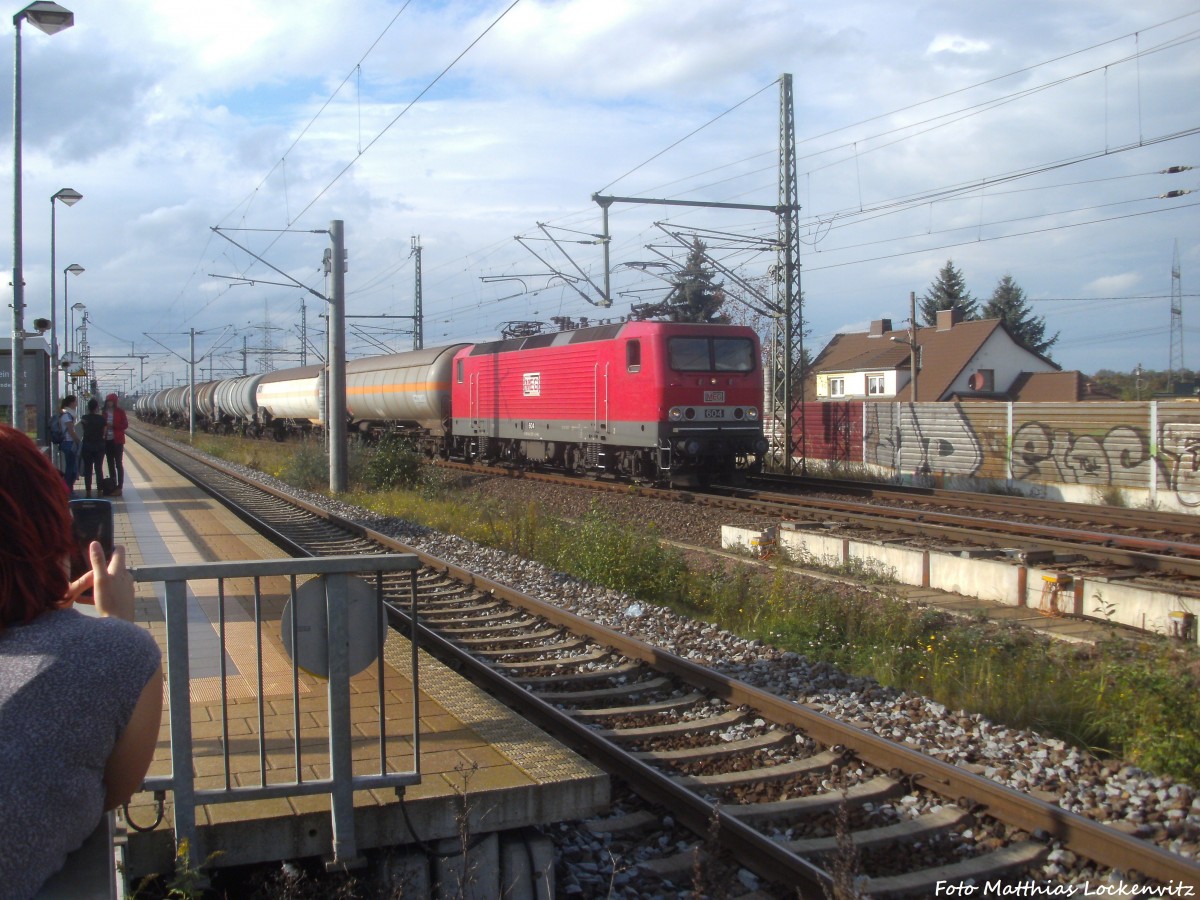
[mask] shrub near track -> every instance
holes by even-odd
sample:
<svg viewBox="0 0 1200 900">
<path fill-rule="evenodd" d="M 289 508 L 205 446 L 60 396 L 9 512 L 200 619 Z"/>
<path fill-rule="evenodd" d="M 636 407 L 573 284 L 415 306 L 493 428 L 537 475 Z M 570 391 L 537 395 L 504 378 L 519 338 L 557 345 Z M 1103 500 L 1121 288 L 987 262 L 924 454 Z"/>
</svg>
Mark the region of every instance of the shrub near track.
<svg viewBox="0 0 1200 900">
<path fill-rule="evenodd" d="M 982 714 L 997 723 L 1036 730 L 1159 773 L 1200 783 L 1200 659 L 1194 651 L 1151 636 L 1140 645 L 1115 637 L 1092 648 L 1054 642 L 1027 631 L 924 611 L 883 593 L 801 578 L 781 564 L 767 571 L 691 562 L 678 551 L 647 539 L 646 530 L 611 520 L 597 504 L 577 523 L 554 519 L 534 504 L 481 503 L 459 485 L 451 490 L 436 469 L 373 461 L 374 447 L 351 453 L 353 493 L 344 499 L 384 515 L 398 517 L 536 560 L 561 571 L 712 622 L 746 638 L 755 639 L 933 699 L 951 708 Z M 318 443 L 298 451 L 295 446 L 236 439 L 197 438 L 196 449 L 261 470 L 310 491 L 323 488 L 305 473 L 323 470 L 325 455 Z M 379 490 L 371 472 L 403 471 L 398 488 Z"/>
</svg>

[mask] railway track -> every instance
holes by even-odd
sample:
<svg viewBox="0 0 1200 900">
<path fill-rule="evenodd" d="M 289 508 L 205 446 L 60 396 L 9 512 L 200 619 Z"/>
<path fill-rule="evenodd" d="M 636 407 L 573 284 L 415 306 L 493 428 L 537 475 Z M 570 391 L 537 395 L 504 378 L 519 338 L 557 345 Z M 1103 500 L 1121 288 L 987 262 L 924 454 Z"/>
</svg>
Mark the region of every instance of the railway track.
<svg viewBox="0 0 1200 900">
<path fill-rule="evenodd" d="M 694 869 L 696 850 L 706 848 L 714 834 L 722 850 L 772 883 L 819 895 L 831 886 L 834 871 L 866 874 L 859 886 L 873 895 L 933 894 L 938 883 L 1036 880 L 1039 865 L 1052 853 L 1066 851 L 1084 863 L 1166 885 L 1200 883 L 1200 866 L 1179 856 L 728 677 L 425 554 L 418 554 L 427 568 L 419 578 L 420 642 L 508 703 L 624 780 L 638 795 L 666 809 L 695 836 L 640 868 L 669 880 Z M 395 540 L 154 441 L 156 452 L 293 552 L 307 555 L 415 552 Z M 637 845 L 639 832 L 660 818 L 642 811 L 589 825 Z M 860 862 L 849 864 L 847 834 L 852 838 Z M 392 617 L 405 630 L 413 626 L 397 608 Z"/>
<path fill-rule="evenodd" d="M 1082 529 L 1134 534 L 1152 533 L 1194 543 L 1200 540 L 1200 516 L 1143 509 L 1057 501 L 1007 494 L 996 494 L 820 477 L 769 475 L 761 475 L 750 478 L 751 484 L 764 490 L 791 493 L 827 493 L 864 498 L 883 503 L 942 508 L 952 511 L 972 511 L 1034 522 L 1050 522 Z"/>
<path fill-rule="evenodd" d="M 454 470 L 553 483 L 726 508 L 745 516 L 806 522 L 852 530 L 864 536 L 888 535 L 926 545 L 957 546 L 1026 556 L 1040 552 L 1065 563 L 1084 564 L 1115 578 L 1149 578 L 1159 583 L 1170 580 L 1172 589 L 1187 589 L 1187 582 L 1195 580 L 1200 591 L 1200 522 L 1191 517 L 1143 511 L 1055 502 L 928 489 L 896 490 L 853 482 L 827 482 L 818 478 L 798 483 L 823 492 L 818 496 L 795 493 L 797 479 L 754 479 L 756 486 L 720 486 L 683 490 L 648 487 L 500 467 L 450 463 L 439 464 Z M 848 500 L 829 493 L 851 493 L 866 499 Z M 764 490 L 763 484 L 774 484 L 789 490 Z"/>
</svg>

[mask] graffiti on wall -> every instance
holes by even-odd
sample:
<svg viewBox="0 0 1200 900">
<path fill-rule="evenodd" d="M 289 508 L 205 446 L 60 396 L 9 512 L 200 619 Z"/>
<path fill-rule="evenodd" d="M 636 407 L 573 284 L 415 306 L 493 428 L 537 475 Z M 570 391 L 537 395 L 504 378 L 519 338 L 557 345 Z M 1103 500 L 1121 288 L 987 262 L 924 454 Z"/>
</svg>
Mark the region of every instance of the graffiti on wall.
<svg viewBox="0 0 1200 900">
<path fill-rule="evenodd" d="M 1159 491 L 1172 490 L 1181 506 L 1200 509 L 1200 420 L 1200 406 L 1193 410 L 1161 410 L 1157 434 L 1152 436 L 1147 405 L 1090 404 L 1068 411 L 1022 421 L 1014 427 L 1011 439 L 1011 477 L 1019 481 L 1147 490 L 1153 482 Z M 985 410 L 950 403 L 922 404 L 867 403 L 860 407 L 864 423 L 863 462 L 891 468 L 904 475 L 923 474 L 950 476 L 1007 477 L 1008 431 L 992 406 Z M 1037 411 L 1022 403 L 1021 414 Z M 978 427 L 972 423 L 972 411 L 978 420 Z"/>
<path fill-rule="evenodd" d="M 1141 430 L 1125 425 L 1116 426 L 1102 436 L 1089 434 L 1077 435 L 1071 431 L 1035 421 L 1025 423 L 1017 429 L 1013 439 L 1013 477 L 1020 480 L 1033 480 L 1098 486 L 1121 485 L 1144 488 L 1149 482 L 1151 458 L 1147 438 Z"/>
<path fill-rule="evenodd" d="M 1160 470 L 1182 504 L 1188 507 L 1200 507 L 1200 424 L 1179 422 L 1164 424 L 1160 429 L 1159 452 Z"/>
<path fill-rule="evenodd" d="M 958 404 L 942 404 L 914 409 L 912 405 L 876 404 L 867 406 L 866 453 L 867 461 L 890 467 L 907 474 L 934 474 L 964 476 L 975 474 L 983 464 L 985 454 L 978 438 Z"/>
</svg>

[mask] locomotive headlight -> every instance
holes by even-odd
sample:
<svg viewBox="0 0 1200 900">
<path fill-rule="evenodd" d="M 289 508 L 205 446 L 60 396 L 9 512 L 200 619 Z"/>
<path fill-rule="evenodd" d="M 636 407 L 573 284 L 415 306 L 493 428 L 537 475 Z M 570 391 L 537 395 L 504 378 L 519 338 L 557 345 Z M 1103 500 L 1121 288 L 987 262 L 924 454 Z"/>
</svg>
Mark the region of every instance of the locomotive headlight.
<svg viewBox="0 0 1200 900">
<path fill-rule="evenodd" d="M 681 409 L 677 407 L 674 407 L 669 410 L 669 419 L 673 421 L 678 421 L 682 419 L 683 414 Z"/>
<path fill-rule="evenodd" d="M 748 419 L 752 421 L 757 420 L 759 416 L 759 412 L 757 408 L 751 407 L 747 408 L 746 412 Z"/>
<path fill-rule="evenodd" d="M 688 407 L 684 413 L 686 419 L 690 420 L 695 418 L 696 412 L 694 408 Z"/>
</svg>

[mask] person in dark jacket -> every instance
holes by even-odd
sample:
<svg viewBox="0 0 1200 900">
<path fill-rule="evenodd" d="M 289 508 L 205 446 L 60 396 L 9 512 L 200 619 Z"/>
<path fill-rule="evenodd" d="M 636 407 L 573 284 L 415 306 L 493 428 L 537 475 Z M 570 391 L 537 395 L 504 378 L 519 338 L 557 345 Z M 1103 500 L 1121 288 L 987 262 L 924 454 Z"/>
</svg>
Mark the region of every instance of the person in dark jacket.
<svg viewBox="0 0 1200 900">
<path fill-rule="evenodd" d="M 100 403 L 93 397 L 87 404 L 87 413 L 82 416 L 79 422 L 79 428 L 82 432 L 81 459 L 82 463 L 82 471 L 87 497 L 92 497 L 92 482 L 94 473 L 96 482 L 97 496 L 101 494 L 102 466 L 105 450 L 105 417 L 98 412 Z"/>
<path fill-rule="evenodd" d="M 126 413 L 119 405 L 119 399 L 117 393 L 110 393 L 105 400 L 104 414 L 106 419 L 105 442 L 105 451 L 109 476 L 114 485 L 113 496 L 122 496 L 124 477 L 123 456 L 126 439 L 125 433 L 128 427 L 128 419 Z"/>
</svg>

